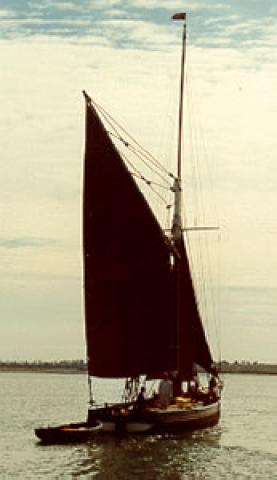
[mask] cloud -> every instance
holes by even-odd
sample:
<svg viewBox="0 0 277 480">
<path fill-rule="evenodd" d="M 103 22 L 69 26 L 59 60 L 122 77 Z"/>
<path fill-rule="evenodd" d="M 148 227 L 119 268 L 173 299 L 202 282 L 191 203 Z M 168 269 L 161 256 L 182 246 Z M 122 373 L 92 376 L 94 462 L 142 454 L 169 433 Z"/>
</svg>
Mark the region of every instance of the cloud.
<svg viewBox="0 0 277 480">
<path fill-rule="evenodd" d="M 105 37 L 118 48 L 161 48 L 167 44 L 166 37 L 171 33 L 172 38 L 178 35 L 178 29 L 173 27 L 173 22 L 170 22 L 169 13 L 184 7 L 181 1 L 169 2 L 154 0 L 127 1 L 113 0 L 109 2 L 101 0 L 95 0 L 91 2 L 80 3 L 75 1 L 47 2 L 38 4 L 25 1 L 25 7 L 20 9 L 14 5 L 14 10 L 8 9 L 2 10 L 10 15 L 2 23 L 2 34 L 5 38 L 28 37 L 34 39 L 39 36 L 54 37 L 63 39 L 70 38 L 76 42 L 92 40 L 96 37 L 104 42 Z M 191 9 L 193 14 L 189 16 L 188 25 L 190 42 L 204 47 L 215 46 L 219 47 L 223 45 L 236 48 L 245 46 L 249 48 L 249 42 L 265 41 L 265 34 L 271 22 L 274 29 L 274 19 L 261 13 L 263 20 L 257 18 L 255 11 L 247 11 L 243 5 L 238 9 L 234 10 L 232 5 L 227 5 L 216 1 L 206 4 L 197 1 L 186 4 L 186 8 Z M 108 19 L 114 19 L 109 25 L 109 29 L 103 30 L 103 26 Z M 157 27 L 163 25 L 159 32 L 161 36 L 158 43 Z"/>
<path fill-rule="evenodd" d="M 40 3 L 36 2 L 28 1 L 28 7 L 29 11 L 37 10 L 42 11 L 47 9 L 52 11 L 56 10 L 69 11 L 80 11 L 82 8 L 79 1 L 58 1 L 52 2 L 48 0 L 42 0 Z"/>
<path fill-rule="evenodd" d="M 55 239 L 37 238 L 25 237 L 21 237 L 23 238 L 0 239 L 0 247 L 9 249 L 32 248 L 41 248 L 46 247 L 57 244 L 57 242 Z"/>
<path fill-rule="evenodd" d="M 14 27 L 20 27 L 21 25 L 25 26 L 32 26 L 35 28 L 44 25 L 47 27 L 53 25 L 53 26 L 57 25 L 74 26 L 80 27 L 81 26 L 85 26 L 89 24 L 89 21 L 84 19 L 75 20 L 73 19 L 58 19 L 60 18 L 45 19 L 37 17 L 30 17 L 32 18 L 10 19 L 2 21 L 4 26 L 10 25 Z"/>
<path fill-rule="evenodd" d="M 185 2 L 185 3 L 181 0 L 171 0 L 169 3 L 168 0 L 125 0 L 127 1 L 119 0 L 92 0 L 91 5 L 94 8 L 106 10 L 115 7 L 120 8 L 124 7 L 129 10 L 163 10 L 167 10 L 174 13 L 174 10 L 186 11 L 201 10 L 207 10 L 216 9 L 227 10 L 231 8 L 229 5 L 223 3 L 217 2 L 209 2 L 208 4 L 201 1 L 199 2 Z"/>
<path fill-rule="evenodd" d="M 5 9 L 0 9 L 0 18 L 4 19 L 13 17 L 15 16 L 15 12 L 11 10 Z"/>
<path fill-rule="evenodd" d="M 181 12 L 185 11 L 185 12 L 197 10 L 209 10 L 213 9 L 217 10 L 219 9 L 223 10 L 230 9 L 230 5 L 222 3 L 214 2 L 205 3 L 200 1 L 201 2 L 185 2 L 185 3 L 181 0 L 179 1 L 177 0 L 169 2 L 166 0 L 129 0 L 129 4 L 140 8 L 151 9 L 163 9 L 172 11 L 176 9 L 180 10 Z"/>
<path fill-rule="evenodd" d="M 125 4 L 128 3 L 128 0 L 127 1 L 127 2 L 122 2 L 122 0 L 92 0 L 90 3 L 91 8 L 93 9 L 104 10 L 104 11 L 109 10 L 116 7 L 116 8 L 121 7 Z"/>
<path fill-rule="evenodd" d="M 50 9 L 53 9 L 67 11 L 80 11 L 80 5 L 79 3 L 69 2 L 64 1 L 64 2 L 55 1 L 54 3 L 52 2 L 48 2 L 47 6 L 52 8 Z"/>
<path fill-rule="evenodd" d="M 176 44 L 176 36 L 169 26 L 166 29 L 163 25 L 158 25 L 152 22 L 148 21 L 128 19 L 115 19 L 111 20 L 105 20 L 101 21 L 101 24 L 106 31 L 111 32 L 109 35 L 111 39 L 115 42 L 117 46 L 129 49 L 133 48 L 150 49 L 165 49 L 173 43 Z"/>
<path fill-rule="evenodd" d="M 122 8 L 123 9 L 117 8 L 111 8 L 111 9 L 105 12 L 106 16 L 106 17 L 115 18 L 119 17 L 123 18 L 127 16 L 128 17 L 127 11 Z"/>
</svg>

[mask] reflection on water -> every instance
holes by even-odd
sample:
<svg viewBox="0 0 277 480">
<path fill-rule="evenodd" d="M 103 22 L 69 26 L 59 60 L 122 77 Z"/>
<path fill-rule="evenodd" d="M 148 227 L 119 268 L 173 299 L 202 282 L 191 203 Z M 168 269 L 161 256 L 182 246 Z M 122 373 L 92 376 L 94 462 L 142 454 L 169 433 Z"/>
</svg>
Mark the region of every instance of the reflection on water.
<svg viewBox="0 0 277 480">
<path fill-rule="evenodd" d="M 72 478 L 107 480 L 125 480 L 145 478 L 151 480 L 164 479 L 175 480 L 188 479 L 193 480 L 232 479 L 259 479 L 271 480 L 275 479 L 276 455 L 270 454 L 264 455 L 260 452 L 254 452 L 246 448 L 230 447 L 221 446 L 222 430 L 217 427 L 205 431 L 189 435 L 168 436 L 134 437 L 117 438 L 106 435 L 101 435 L 78 451 L 78 461 L 75 454 L 70 471 Z"/>
<path fill-rule="evenodd" d="M 211 429 L 207 431 L 193 434 L 179 435 L 174 435 L 137 436 L 118 438 L 107 435 L 100 435 L 91 443 L 85 446 L 79 464 L 74 466 L 71 473 L 73 478 L 79 478 L 120 479 L 124 480 L 145 478 L 150 479 L 183 479 L 185 474 L 190 476 L 186 478 L 197 479 L 205 478 L 205 462 L 207 462 L 207 447 L 218 448 L 221 434 L 220 429 Z"/>
</svg>

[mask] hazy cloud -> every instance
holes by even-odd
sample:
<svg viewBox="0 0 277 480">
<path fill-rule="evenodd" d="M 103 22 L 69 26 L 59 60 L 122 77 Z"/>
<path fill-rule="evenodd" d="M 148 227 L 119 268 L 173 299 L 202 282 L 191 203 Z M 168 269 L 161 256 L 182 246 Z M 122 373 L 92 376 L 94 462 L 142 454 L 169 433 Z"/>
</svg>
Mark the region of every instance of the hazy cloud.
<svg viewBox="0 0 277 480">
<path fill-rule="evenodd" d="M 39 238 L 24 237 L 22 238 L 0 239 L 0 247 L 10 249 L 17 249 L 29 247 L 32 248 L 37 248 L 46 247 L 57 244 L 57 241 L 53 239 Z"/>
</svg>

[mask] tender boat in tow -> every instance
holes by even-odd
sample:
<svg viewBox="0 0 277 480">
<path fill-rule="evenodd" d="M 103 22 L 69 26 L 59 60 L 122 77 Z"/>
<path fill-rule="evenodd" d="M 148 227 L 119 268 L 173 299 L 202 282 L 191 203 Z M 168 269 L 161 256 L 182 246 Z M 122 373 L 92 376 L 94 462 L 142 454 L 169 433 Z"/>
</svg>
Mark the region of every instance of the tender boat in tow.
<svg viewBox="0 0 277 480">
<path fill-rule="evenodd" d="M 53 426 L 41 427 L 35 429 L 35 433 L 42 443 L 46 444 L 65 443 L 86 442 L 94 438 L 95 434 L 99 432 L 104 427 L 98 419 L 93 426 L 89 426 L 87 422 L 77 423 L 71 423 L 57 426 Z"/>
</svg>

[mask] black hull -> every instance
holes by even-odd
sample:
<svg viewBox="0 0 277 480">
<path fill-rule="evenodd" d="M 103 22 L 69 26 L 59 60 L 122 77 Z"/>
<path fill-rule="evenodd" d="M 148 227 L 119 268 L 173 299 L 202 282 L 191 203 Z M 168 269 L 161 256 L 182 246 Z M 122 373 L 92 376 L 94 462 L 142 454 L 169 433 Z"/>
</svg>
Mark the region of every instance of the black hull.
<svg viewBox="0 0 277 480">
<path fill-rule="evenodd" d="M 218 423 L 220 416 L 220 403 L 216 402 L 209 405 L 204 405 L 196 404 L 191 408 L 179 408 L 175 406 L 171 406 L 165 410 L 159 409 L 147 409 L 143 411 L 138 411 L 129 405 L 116 404 L 111 406 L 103 407 L 98 407 L 89 409 L 87 422 L 66 424 L 53 427 L 43 427 L 35 429 L 35 434 L 43 444 L 58 444 L 86 442 L 94 438 L 95 434 L 99 432 L 121 435 L 128 434 L 157 434 L 180 433 L 191 432 L 212 427 Z"/>
<path fill-rule="evenodd" d="M 47 427 L 42 427 L 35 429 L 35 433 L 41 442 L 45 444 L 56 444 L 75 443 L 86 442 L 93 438 L 95 434 L 101 430 L 102 425 L 99 421 L 94 423 L 94 425 L 88 425 L 87 422 L 66 424 L 54 427 L 49 426 Z"/>
<path fill-rule="evenodd" d="M 220 403 L 216 402 L 209 405 L 196 405 L 192 408 L 188 409 L 176 408 L 169 408 L 165 410 L 157 409 L 146 410 L 142 412 L 131 411 L 121 406 L 115 405 L 104 408 L 93 408 L 88 411 L 88 425 L 98 420 L 103 424 L 102 432 L 120 434 L 129 433 L 156 434 L 190 432 L 215 426 L 218 422 L 220 417 Z"/>
</svg>

